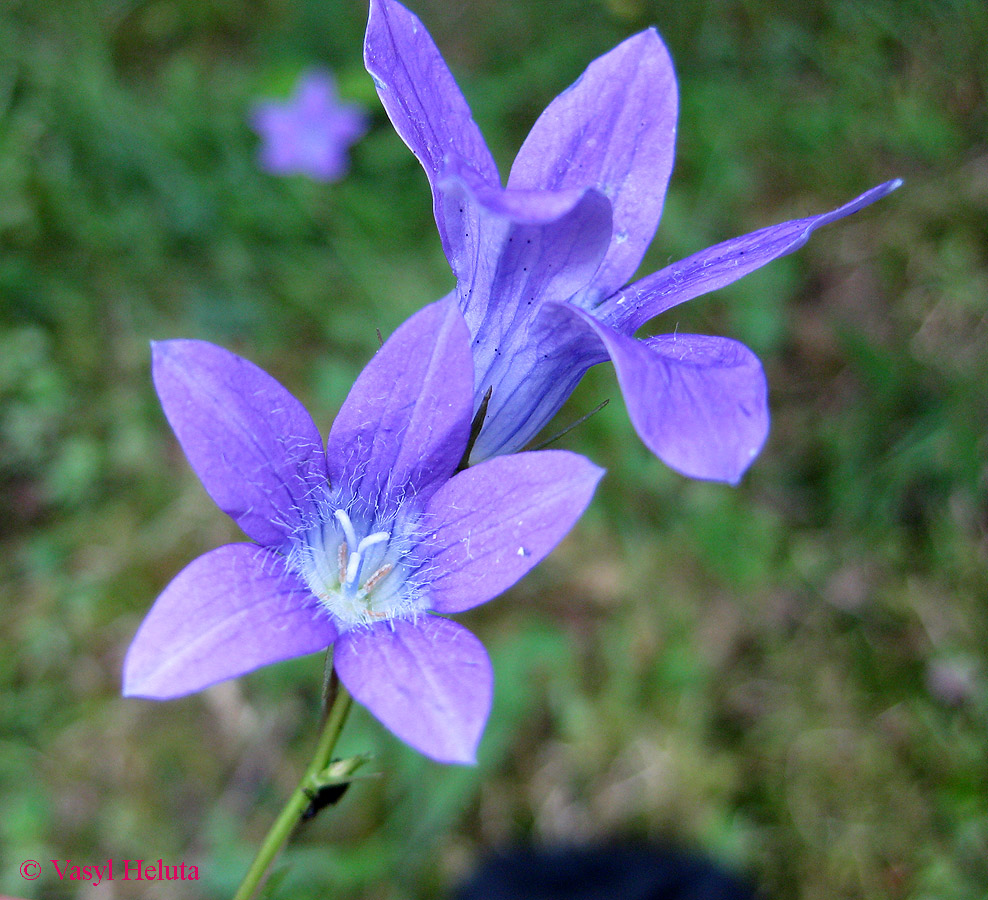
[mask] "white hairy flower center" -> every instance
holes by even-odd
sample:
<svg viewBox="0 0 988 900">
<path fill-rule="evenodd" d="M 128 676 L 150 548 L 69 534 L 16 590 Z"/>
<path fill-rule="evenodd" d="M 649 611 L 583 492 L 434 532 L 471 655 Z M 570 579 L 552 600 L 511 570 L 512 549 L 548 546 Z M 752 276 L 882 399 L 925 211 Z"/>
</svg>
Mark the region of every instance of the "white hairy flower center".
<svg viewBox="0 0 988 900">
<path fill-rule="evenodd" d="M 319 524 L 300 535 L 289 557 L 290 566 L 302 576 L 315 597 L 345 627 L 372 623 L 414 613 L 420 606 L 420 592 L 414 579 L 410 579 L 407 555 L 409 539 L 388 530 L 377 530 L 361 535 L 346 510 L 339 508 L 324 517 Z"/>
</svg>

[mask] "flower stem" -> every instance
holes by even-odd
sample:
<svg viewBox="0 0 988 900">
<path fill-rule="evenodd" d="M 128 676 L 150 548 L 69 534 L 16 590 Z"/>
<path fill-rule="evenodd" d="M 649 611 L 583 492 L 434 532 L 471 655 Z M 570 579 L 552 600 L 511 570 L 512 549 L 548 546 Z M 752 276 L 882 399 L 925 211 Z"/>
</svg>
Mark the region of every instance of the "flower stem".
<svg viewBox="0 0 988 900">
<path fill-rule="evenodd" d="M 289 839 L 310 801 L 306 788 L 328 765 L 334 748 L 352 703 L 352 698 L 344 686 L 333 677 L 335 684 L 325 721 L 314 755 L 304 775 L 268 832 L 253 862 L 232 900 L 250 900 L 263 882 L 278 853 Z"/>
</svg>

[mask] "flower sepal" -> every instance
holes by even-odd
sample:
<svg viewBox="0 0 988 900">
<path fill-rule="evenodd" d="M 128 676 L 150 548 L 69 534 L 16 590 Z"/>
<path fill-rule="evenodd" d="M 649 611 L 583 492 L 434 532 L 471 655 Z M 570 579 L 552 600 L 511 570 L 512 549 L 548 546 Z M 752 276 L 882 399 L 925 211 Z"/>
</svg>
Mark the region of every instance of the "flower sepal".
<svg viewBox="0 0 988 900">
<path fill-rule="evenodd" d="M 371 772 L 355 775 L 356 770 L 375 757 L 369 754 L 363 754 L 334 760 L 319 772 L 306 776 L 301 787 L 310 802 L 300 815 L 300 821 L 307 821 L 315 817 L 320 811 L 328 806 L 338 803 L 353 781 L 379 777 L 381 772 Z"/>
</svg>

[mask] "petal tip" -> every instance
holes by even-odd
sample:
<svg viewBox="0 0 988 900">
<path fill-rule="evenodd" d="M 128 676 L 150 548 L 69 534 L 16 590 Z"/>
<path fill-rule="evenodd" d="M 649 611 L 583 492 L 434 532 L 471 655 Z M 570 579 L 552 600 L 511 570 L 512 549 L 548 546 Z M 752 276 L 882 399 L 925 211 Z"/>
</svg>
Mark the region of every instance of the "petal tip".
<svg viewBox="0 0 988 900">
<path fill-rule="evenodd" d="M 123 666 L 121 692 L 122 697 L 133 699 L 167 700 L 184 695 L 182 691 L 169 691 L 167 687 L 168 682 L 155 677 L 155 666 L 148 667 L 146 657 L 143 661 L 138 658 L 144 648 L 139 646 L 141 635 L 140 629 L 126 654 Z"/>
<path fill-rule="evenodd" d="M 436 762 L 465 766 L 477 766 L 476 750 L 461 756 L 451 757 L 447 759 L 434 758 Z"/>
<path fill-rule="evenodd" d="M 165 358 L 176 342 L 173 338 L 166 340 L 153 340 L 149 342 L 151 351 L 152 361 L 155 363 L 159 362 Z"/>
<path fill-rule="evenodd" d="M 143 678 L 130 674 L 125 663 L 121 691 L 121 696 L 130 699 L 167 700 L 180 695 L 170 693 L 154 685 L 153 679 Z"/>
</svg>

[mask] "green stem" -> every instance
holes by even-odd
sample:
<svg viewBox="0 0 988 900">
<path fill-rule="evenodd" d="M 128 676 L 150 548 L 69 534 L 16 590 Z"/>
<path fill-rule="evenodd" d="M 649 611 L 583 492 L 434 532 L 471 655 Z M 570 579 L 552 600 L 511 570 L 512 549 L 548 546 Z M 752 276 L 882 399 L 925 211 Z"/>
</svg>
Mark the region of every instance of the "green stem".
<svg viewBox="0 0 988 900">
<path fill-rule="evenodd" d="M 232 900 L 250 900 L 263 882 L 275 858 L 290 837 L 310 801 L 304 789 L 316 776 L 326 768 L 352 703 L 352 698 L 343 685 L 337 682 L 336 687 L 314 755 L 305 773 L 266 836 L 251 866 Z"/>
</svg>

